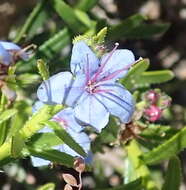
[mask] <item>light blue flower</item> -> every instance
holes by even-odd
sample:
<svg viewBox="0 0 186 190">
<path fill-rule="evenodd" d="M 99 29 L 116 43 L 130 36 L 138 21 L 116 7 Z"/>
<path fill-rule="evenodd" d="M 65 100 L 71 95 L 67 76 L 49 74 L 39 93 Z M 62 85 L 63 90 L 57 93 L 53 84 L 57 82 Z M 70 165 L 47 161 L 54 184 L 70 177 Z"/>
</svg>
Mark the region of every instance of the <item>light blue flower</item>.
<svg viewBox="0 0 186 190">
<path fill-rule="evenodd" d="M 82 147 L 87 154 L 89 153 L 90 149 L 90 140 L 88 136 L 85 132 L 82 132 L 83 128 L 82 126 L 77 123 L 74 117 L 74 112 L 72 108 L 67 108 L 57 113 L 52 119 L 52 120 L 57 122 L 61 124 L 61 125 L 74 140 Z M 81 157 L 80 155 L 73 150 L 67 145 L 65 144 L 61 144 L 63 145 L 59 145 L 52 147 L 52 148 L 68 154 L 74 157 L 79 156 L 77 157 Z M 33 166 L 37 167 L 42 166 L 48 165 L 50 162 L 50 161 L 43 159 L 37 157 L 31 156 L 31 161 L 32 159 Z M 36 102 L 36 103 L 33 108 L 34 113 L 36 111 L 44 105 L 40 102 Z M 38 132 L 43 133 L 53 132 L 52 129 L 51 129 L 46 126 L 41 130 Z"/>
<path fill-rule="evenodd" d="M 73 107 L 76 119 L 86 125 L 91 125 L 99 132 L 107 125 L 109 118 L 109 113 L 119 118 L 124 123 L 129 122 L 134 110 L 134 104 L 132 96 L 122 85 L 117 82 L 118 79 L 124 77 L 133 63 L 135 63 L 135 58 L 132 52 L 126 49 L 117 49 L 118 43 L 111 52 L 104 55 L 99 60 L 88 46 L 82 41 L 75 43 L 72 51 L 71 64 L 71 69 L 72 73 L 68 72 L 62 72 L 55 75 L 42 83 L 38 89 L 37 94 L 40 101 L 51 104 L 64 104 Z"/>
<path fill-rule="evenodd" d="M 28 55 L 27 54 L 24 50 L 25 49 L 21 49 L 21 47 L 20 47 L 14 43 L 10 42 L 2 41 L 0 41 L 0 63 L 4 65 L 7 65 L 8 67 L 9 64 L 14 62 L 14 59 L 20 58 L 24 60 L 27 60 L 28 59 Z"/>
</svg>

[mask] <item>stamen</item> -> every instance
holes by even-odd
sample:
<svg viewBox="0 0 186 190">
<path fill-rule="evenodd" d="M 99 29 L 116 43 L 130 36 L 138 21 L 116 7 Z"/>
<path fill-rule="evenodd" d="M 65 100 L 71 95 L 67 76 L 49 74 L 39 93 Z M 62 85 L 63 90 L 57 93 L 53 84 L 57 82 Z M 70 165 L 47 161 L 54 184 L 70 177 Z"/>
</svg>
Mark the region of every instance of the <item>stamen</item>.
<svg viewBox="0 0 186 190">
<path fill-rule="evenodd" d="M 15 56 L 19 56 L 30 49 L 36 50 L 35 49 L 38 47 L 34 44 L 31 44 L 29 45 L 24 48 L 20 50 L 15 53 Z"/>
<path fill-rule="evenodd" d="M 90 73 L 89 62 L 89 58 L 87 53 L 87 63 L 86 74 L 86 78 L 87 84 L 89 81 L 90 77 Z"/>
<path fill-rule="evenodd" d="M 98 70 L 93 79 L 92 80 L 94 83 L 96 81 L 98 76 L 103 70 L 103 69 L 109 60 L 112 56 L 114 52 L 115 52 L 119 45 L 119 43 L 115 43 L 115 47 L 113 49 L 108 55 L 104 63 L 102 64 L 101 65 Z"/>
<path fill-rule="evenodd" d="M 123 68 L 115 71 L 107 76 L 107 77 L 102 78 L 99 82 L 101 82 L 112 79 L 119 74 L 124 71 L 129 69 L 133 64 L 134 63 L 130 64 Z"/>
</svg>

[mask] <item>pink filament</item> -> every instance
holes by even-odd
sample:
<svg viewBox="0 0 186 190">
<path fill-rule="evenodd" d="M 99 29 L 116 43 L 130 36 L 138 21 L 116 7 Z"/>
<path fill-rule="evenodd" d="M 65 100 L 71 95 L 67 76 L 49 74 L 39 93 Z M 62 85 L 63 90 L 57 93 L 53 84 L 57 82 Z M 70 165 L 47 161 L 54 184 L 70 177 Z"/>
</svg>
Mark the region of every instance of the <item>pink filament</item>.
<svg viewBox="0 0 186 190">
<path fill-rule="evenodd" d="M 97 78 L 99 75 L 103 70 L 103 69 L 109 60 L 112 56 L 113 54 L 116 50 L 119 45 L 118 43 L 115 43 L 115 47 L 114 48 L 109 54 L 107 58 L 104 63 L 100 66 L 93 79 L 92 78 L 92 82 L 94 82 L 98 79 Z"/>
</svg>

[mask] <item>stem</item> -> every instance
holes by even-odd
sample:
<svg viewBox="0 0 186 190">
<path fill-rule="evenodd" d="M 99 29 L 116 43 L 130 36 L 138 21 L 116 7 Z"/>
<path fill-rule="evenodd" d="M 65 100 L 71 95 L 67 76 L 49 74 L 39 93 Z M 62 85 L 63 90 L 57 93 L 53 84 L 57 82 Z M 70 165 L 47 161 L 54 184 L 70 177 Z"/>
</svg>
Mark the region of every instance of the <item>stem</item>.
<svg viewBox="0 0 186 190">
<path fill-rule="evenodd" d="M 79 172 L 79 186 L 78 190 L 82 190 L 81 189 L 83 185 L 82 184 L 82 175 L 81 177 L 82 172 Z"/>
</svg>

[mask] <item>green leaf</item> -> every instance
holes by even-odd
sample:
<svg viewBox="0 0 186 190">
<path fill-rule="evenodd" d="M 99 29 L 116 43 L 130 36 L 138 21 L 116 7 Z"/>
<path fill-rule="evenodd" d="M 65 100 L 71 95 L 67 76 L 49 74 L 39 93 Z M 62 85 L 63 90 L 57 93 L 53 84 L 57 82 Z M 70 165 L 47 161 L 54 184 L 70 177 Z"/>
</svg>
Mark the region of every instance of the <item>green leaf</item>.
<svg viewBox="0 0 186 190">
<path fill-rule="evenodd" d="M 81 9 L 79 10 L 85 11 L 85 12 L 89 10 L 95 6 L 97 4 L 98 0 L 79 0 L 76 6 L 76 8 Z"/>
<path fill-rule="evenodd" d="M 171 24 L 166 23 L 160 24 L 162 23 L 151 24 L 147 24 L 143 23 L 136 27 L 132 30 L 129 32 L 124 34 L 123 37 L 130 39 L 130 38 L 133 39 L 138 39 L 149 38 L 155 35 L 161 35 L 163 34 L 169 29 L 170 25 Z"/>
<path fill-rule="evenodd" d="M 142 190 L 143 189 L 142 186 L 142 181 L 140 177 L 139 179 L 137 179 L 125 185 L 117 186 L 119 187 L 108 188 L 104 188 L 100 189 L 96 188 L 95 190 Z"/>
<path fill-rule="evenodd" d="M 27 72 L 34 69 L 37 59 L 42 57 L 42 59 L 47 60 L 47 62 L 52 59 L 67 45 L 71 42 L 70 34 L 67 28 L 64 28 L 48 40 L 46 41 L 40 46 L 39 47 L 35 56 L 34 56 L 30 59 L 28 64 L 23 63 L 25 62 L 20 62 L 19 65 L 18 71 L 21 72 Z"/>
<path fill-rule="evenodd" d="M 53 58 L 56 53 L 57 53 L 69 43 L 70 43 L 71 39 L 70 41 L 70 36 L 69 32 L 67 28 L 64 28 L 48 40 L 44 42 L 45 43 L 41 45 L 38 50 L 39 50 L 39 54 L 43 55 L 50 59 Z"/>
<path fill-rule="evenodd" d="M 28 85 L 35 84 L 40 82 L 40 76 L 37 74 L 25 73 L 23 74 L 17 75 L 16 78 L 16 84 L 17 82 L 18 86 L 23 87 L 27 87 Z"/>
<path fill-rule="evenodd" d="M 0 124 L 0 145 L 2 145 L 6 139 L 7 135 L 7 122 L 4 122 Z"/>
<path fill-rule="evenodd" d="M 48 183 L 44 185 L 43 185 L 36 189 L 39 190 L 55 190 L 55 184 L 53 183 Z"/>
<path fill-rule="evenodd" d="M 79 18 L 76 14 L 73 8 L 72 8 L 62 0 L 50 0 L 52 6 L 61 18 L 65 21 L 69 28 L 70 28 L 76 33 L 82 33 L 86 31 L 87 29 L 87 28 L 84 23 L 82 23 L 79 19 Z"/>
<path fill-rule="evenodd" d="M 36 149 L 36 148 L 47 149 L 51 148 L 60 144 L 63 144 L 63 141 L 58 137 L 54 134 L 52 133 L 38 133 L 34 135 L 27 144 L 30 147 L 32 147 Z"/>
<path fill-rule="evenodd" d="M 86 154 L 81 146 L 77 143 L 76 142 L 63 128 L 59 123 L 52 121 L 47 121 L 42 124 L 46 125 L 47 125 L 47 126 L 52 128 L 57 136 L 66 144 L 71 148 L 76 151 L 76 152 L 84 157 L 86 156 Z"/>
<path fill-rule="evenodd" d="M 146 164 L 155 164 L 159 163 L 164 160 L 166 160 L 177 154 L 185 148 L 186 148 L 186 127 L 185 127 L 176 134 L 173 136 L 168 140 L 164 143 L 155 148 L 151 151 L 142 155 L 142 159 L 144 160 Z"/>
<path fill-rule="evenodd" d="M 125 35 L 129 34 L 133 31 L 139 26 L 139 28 L 145 19 L 146 21 L 146 17 L 142 15 L 138 14 L 137 14 L 135 15 L 134 15 L 130 17 L 129 17 L 118 24 L 114 26 L 112 26 L 108 32 L 108 36 L 107 36 L 109 40 L 113 40 L 120 39 L 123 37 L 125 37 Z"/>
<path fill-rule="evenodd" d="M 87 28 L 92 28 L 92 29 L 96 27 L 96 22 L 91 20 L 88 15 L 84 12 L 80 10 L 76 9 L 75 8 L 74 12 L 79 20 L 83 23 L 84 23 L 85 26 L 87 26 Z"/>
<path fill-rule="evenodd" d="M 24 101 L 22 100 L 23 101 L 18 101 L 14 103 L 14 108 L 17 109 L 17 113 L 12 117 L 11 122 L 11 126 L 8 132 L 8 136 L 7 137 L 8 139 L 15 135 L 17 132 L 18 131 L 24 126 L 24 124 L 27 120 L 32 111 L 30 105 Z"/>
<path fill-rule="evenodd" d="M 33 10 L 27 19 L 25 23 L 21 29 L 17 34 L 16 38 L 15 38 L 14 42 L 17 43 L 26 35 L 30 37 L 33 36 L 33 35 L 38 27 L 41 27 L 42 23 L 47 20 L 48 15 L 44 8 L 47 2 L 47 0 L 43 0 L 39 2 Z"/>
<path fill-rule="evenodd" d="M 39 72 L 42 77 L 43 80 L 47 80 L 49 78 L 50 74 L 49 73 L 49 69 L 46 63 L 46 61 L 45 63 L 42 59 L 38 59 L 40 60 L 37 60 L 37 65 Z"/>
<path fill-rule="evenodd" d="M 20 135 L 21 134 L 17 132 L 12 138 L 11 151 L 11 155 L 13 158 L 17 158 L 21 156 L 21 152 L 25 145 L 23 137 Z"/>
<path fill-rule="evenodd" d="M 27 147 L 31 155 L 41 158 L 64 165 L 68 167 L 73 167 L 74 158 L 72 156 L 62 152 L 60 152 L 56 150 L 54 150 L 36 149 L 28 147 Z"/>
<path fill-rule="evenodd" d="M 42 108 L 35 113 L 33 115 L 25 124 L 21 130 L 22 131 L 20 131 L 24 138 L 27 139 L 33 136 L 36 132 L 44 127 L 42 124 L 43 122 L 47 121 L 53 117 L 53 115 L 63 109 L 63 106 L 61 105 L 51 106 L 53 105 L 44 105 Z"/>
<path fill-rule="evenodd" d="M 157 84 L 166 82 L 172 79 L 174 76 L 173 72 L 169 70 L 164 70 L 160 71 L 153 71 L 143 72 L 138 81 L 136 85 L 141 87 L 148 86 L 151 84 Z"/>
<path fill-rule="evenodd" d="M 151 175 L 151 174 L 148 168 L 143 162 L 140 158 L 140 157 L 142 154 L 142 152 L 139 147 L 136 141 L 134 140 L 133 140 L 126 146 L 125 147 L 126 149 L 128 154 L 128 158 L 130 163 L 134 169 L 133 171 L 134 171 L 133 175 L 134 179 L 141 178 L 142 180 L 142 184 L 144 189 L 153 190 L 157 190 L 157 188 L 154 181 L 152 180 Z"/>
<path fill-rule="evenodd" d="M 135 83 L 139 78 L 144 71 L 148 69 L 149 65 L 150 64 L 148 59 L 144 59 L 142 60 L 137 63 L 131 68 L 126 76 L 119 81 L 128 89 L 131 89 L 135 84 Z"/>
<path fill-rule="evenodd" d="M 175 156 L 176 157 L 171 158 L 168 165 L 168 170 L 166 171 L 166 175 L 164 184 L 162 188 L 162 190 L 179 190 L 180 188 L 182 175 L 181 177 L 181 166 L 179 158 Z"/>
<path fill-rule="evenodd" d="M 34 114 L 33 115 L 25 124 L 21 129 L 20 131 L 19 131 L 25 142 L 26 142 L 36 133 L 41 129 L 44 127 L 41 123 L 46 121 L 50 119 L 58 112 L 63 109 L 63 106 L 61 105 L 44 105 L 39 111 Z M 6 163 L 10 161 L 11 151 L 11 141 L 7 141 L 1 146 L 0 147 L 0 165 Z"/>
<path fill-rule="evenodd" d="M 1 124 L 5 121 L 9 119 L 14 116 L 17 112 L 17 109 L 10 109 L 6 110 L 0 114 L 0 124 Z"/>
</svg>

